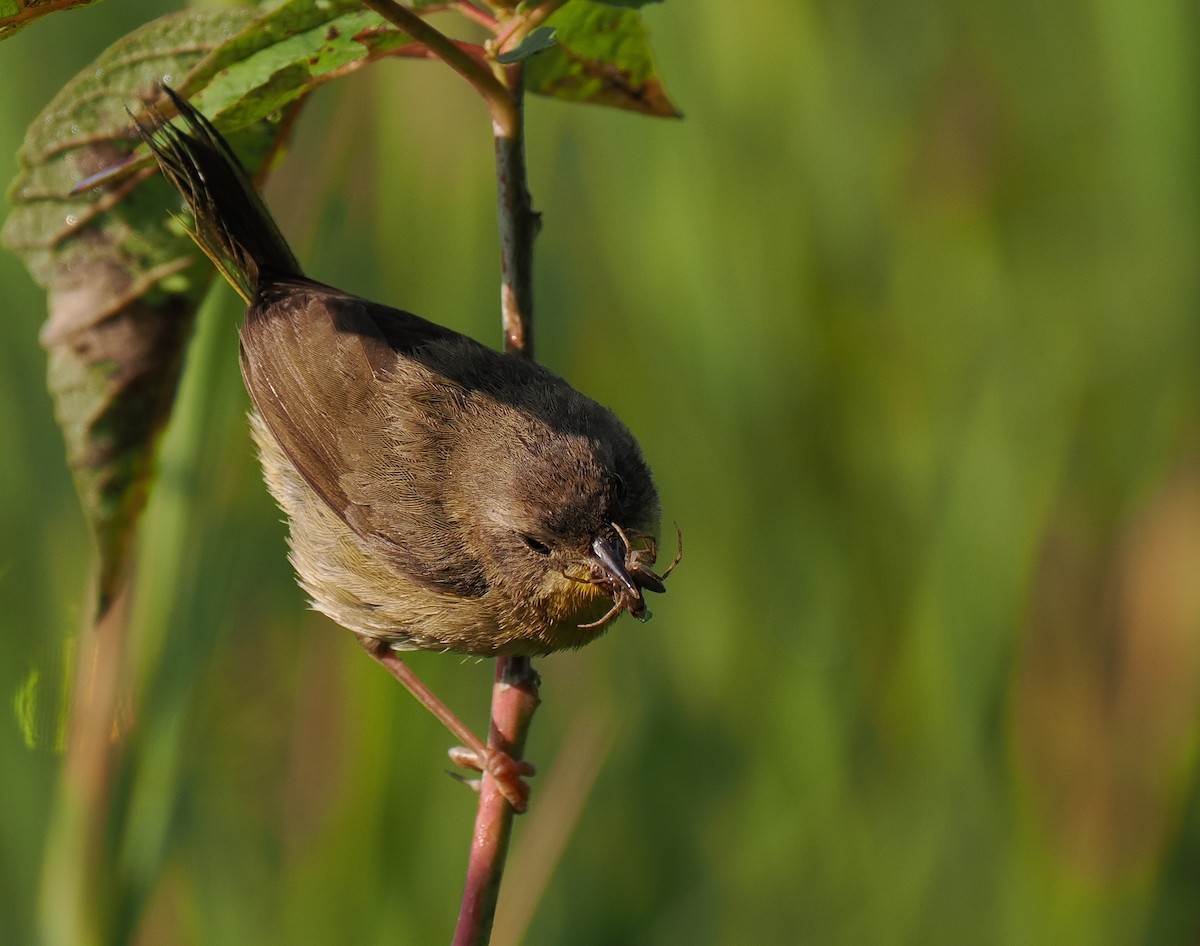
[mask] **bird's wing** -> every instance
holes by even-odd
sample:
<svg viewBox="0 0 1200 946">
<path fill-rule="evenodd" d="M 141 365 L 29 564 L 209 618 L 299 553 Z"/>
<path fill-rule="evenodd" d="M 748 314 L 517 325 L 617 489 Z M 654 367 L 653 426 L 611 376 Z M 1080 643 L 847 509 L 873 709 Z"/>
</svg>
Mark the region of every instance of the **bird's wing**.
<svg viewBox="0 0 1200 946">
<path fill-rule="evenodd" d="M 310 283 L 297 281 L 271 286 L 250 309 L 241 331 L 242 373 L 255 406 L 294 465 L 321 500 L 356 533 L 386 556 L 401 574 L 429 588 L 461 596 L 478 596 L 488 589 L 479 563 L 468 553 L 445 502 L 447 438 L 456 434 L 453 412 L 463 393 L 456 383 L 425 366 L 413 353 L 432 343 L 475 345 L 463 336 L 413 315 Z"/>
</svg>

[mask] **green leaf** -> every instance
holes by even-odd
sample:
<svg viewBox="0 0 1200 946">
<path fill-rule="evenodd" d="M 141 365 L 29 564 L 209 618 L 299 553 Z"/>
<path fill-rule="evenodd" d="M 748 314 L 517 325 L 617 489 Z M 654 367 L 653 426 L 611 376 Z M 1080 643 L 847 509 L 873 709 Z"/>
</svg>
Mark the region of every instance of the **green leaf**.
<svg viewBox="0 0 1200 946">
<path fill-rule="evenodd" d="M 679 117 L 680 113 L 667 96 L 656 67 L 640 12 L 592 0 L 572 0 L 548 19 L 547 24 L 556 28 L 556 46 L 530 60 L 526 69 L 527 88 L 533 92 L 562 99 L 607 105 L 662 117 Z"/>
<path fill-rule="evenodd" d="M 543 26 L 535 30 L 525 37 L 517 47 L 496 57 L 499 62 L 506 64 L 522 61 L 555 45 L 556 41 L 554 28 Z"/>
<path fill-rule="evenodd" d="M 228 137 L 252 173 L 279 141 L 282 114 L 318 85 L 412 42 L 356 0 L 293 0 L 255 18 L 256 9 L 235 8 L 211 14 L 187 12 L 161 18 L 118 42 L 66 86 L 29 130 L 19 158 L 24 169 L 10 189 L 14 209 L 3 229 L 3 241 L 23 258 L 33 277 L 48 290 L 49 317 L 41 336 L 49 354 L 49 383 L 77 488 L 98 547 L 100 614 L 113 598 L 126 571 L 136 521 L 145 504 L 158 434 L 169 416 L 196 307 L 210 281 L 212 269 L 164 208 L 180 207 L 178 195 L 153 172 L 125 113 L 125 106 L 159 104 L 158 83 L 173 84 L 206 112 Z M 72 191 L 77 184 L 116 166 L 122 170 L 82 193 Z"/>
<path fill-rule="evenodd" d="M 70 9 L 75 9 L 89 6 L 99 0 L 61 0 L 52 4 L 33 0 L 0 0 L 0 40 L 7 38 L 29 25 L 34 21 L 50 13 Z"/>
<path fill-rule="evenodd" d="M 159 81 L 178 81 L 217 45 L 216 39 L 238 32 L 253 17 L 253 11 L 236 8 L 209 14 L 187 12 L 160 18 L 117 42 L 67 84 L 29 128 L 18 156 L 22 168 L 8 192 L 13 208 L 2 230 L 3 243 L 22 258 L 35 280 L 48 290 L 48 317 L 40 336 L 48 354 L 48 380 L 74 478 L 96 544 L 99 564 L 98 608 L 101 615 L 116 593 L 126 569 L 135 524 L 146 500 L 157 436 L 168 418 L 197 304 L 211 280 L 211 268 L 164 209 L 179 206 L 179 198 L 161 178 L 147 171 L 78 193 L 73 190 L 80 181 L 128 159 L 139 140 L 133 133 L 125 106 L 157 98 Z M 263 159 L 280 130 L 265 124 L 239 137 L 252 167 Z"/>
<path fill-rule="evenodd" d="M 194 101 L 224 132 L 235 130 L 274 114 L 319 85 L 411 44 L 412 40 L 371 11 L 365 10 L 359 0 L 291 0 L 260 17 L 223 43 L 194 72 L 180 91 L 187 95 L 198 90 Z"/>
<path fill-rule="evenodd" d="M 629 8 L 639 8 L 650 3 L 662 2 L 662 0 L 597 0 L 595 1 L 609 6 Z"/>
</svg>

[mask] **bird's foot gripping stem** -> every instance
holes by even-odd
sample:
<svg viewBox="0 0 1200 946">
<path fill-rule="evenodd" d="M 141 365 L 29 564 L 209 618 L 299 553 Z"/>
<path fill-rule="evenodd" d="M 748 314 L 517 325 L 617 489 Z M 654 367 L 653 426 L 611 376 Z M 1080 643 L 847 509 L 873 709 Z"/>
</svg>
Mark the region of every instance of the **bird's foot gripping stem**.
<svg viewBox="0 0 1200 946">
<path fill-rule="evenodd" d="M 536 767 L 527 761 L 514 759 L 509 755 L 491 747 L 484 747 L 482 758 L 477 750 L 466 747 L 454 747 L 447 753 L 454 764 L 490 775 L 495 780 L 500 791 L 518 814 L 527 810 L 530 788 L 523 778 L 536 775 Z M 450 775 L 478 792 L 481 787 L 481 780 L 467 778 L 451 771 Z"/>
</svg>

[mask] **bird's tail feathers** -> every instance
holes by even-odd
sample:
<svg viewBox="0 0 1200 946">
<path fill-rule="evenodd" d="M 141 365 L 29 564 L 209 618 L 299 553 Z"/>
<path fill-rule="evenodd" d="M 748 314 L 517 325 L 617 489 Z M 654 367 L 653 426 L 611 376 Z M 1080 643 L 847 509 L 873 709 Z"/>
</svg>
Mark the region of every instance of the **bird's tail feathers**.
<svg viewBox="0 0 1200 946">
<path fill-rule="evenodd" d="M 172 101 L 186 125 L 186 130 L 164 121 L 150 128 L 136 121 L 140 134 L 152 151 L 164 176 L 182 194 L 192 213 L 191 236 L 248 304 L 256 297 L 266 271 L 278 276 L 302 276 L 302 270 L 238 158 L 211 122 L 172 89 L 163 84 L 163 91 Z"/>
</svg>

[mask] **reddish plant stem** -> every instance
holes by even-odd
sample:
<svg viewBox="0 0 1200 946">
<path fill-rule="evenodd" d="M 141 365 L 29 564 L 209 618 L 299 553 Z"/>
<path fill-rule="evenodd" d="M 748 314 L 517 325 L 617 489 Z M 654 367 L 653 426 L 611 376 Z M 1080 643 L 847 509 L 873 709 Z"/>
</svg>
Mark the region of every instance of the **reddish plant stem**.
<svg viewBox="0 0 1200 946">
<path fill-rule="evenodd" d="M 541 219 L 533 209 L 527 184 L 523 124 L 523 69 L 519 63 L 490 70 L 470 51 L 424 22 L 416 13 L 392 0 L 364 0 L 365 4 L 404 31 L 465 78 L 486 100 L 493 122 L 502 274 L 502 321 L 505 352 L 519 356 L 533 358 L 533 245 Z M 453 942 L 456 946 L 486 946 L 490 938 L 515 810 L 487 766 L 480 781 L 480 795 L 462 904 Z M 538 678 L 528 658 L 516 656 L 497 658 L 487 750 L 520 761 L 530 721 L 539 703 Z M 532 29 L 564 1 L 550 0 L 543 10 L 517 18 L 496 48 Z M 412 690 L 400 661 L 388 669 Z"/>
<path fill-rule="evenodd" d="M 14 31 L 35 19 L 53 12 L 64 10 L 83 5 L 89 0 L 50 0 L 50 2 L 23 2 L 19 1 L 15 4 L 16 12 L 4 15 L 2 25 L 6 31 Z"/>
<path fill-rule="evenodd" d="M 502 319 L 505 350 L 512 355 L 533 357 L 533 287 L 532 270 L 533 244 L 539 223 L 527 186 L 523 128 L 523 84 L 520 64 L 504 70 L 516 121 L 508 127 L 494 121 L 499 226 L 501 239 L 502 288 Z M 495 781 L 486 771 L 482 780 L 463 898 L 453 942 L 455 946 L 486 946 L 491 934 L 515 811 L 501 793 Z M 537 676 L 528 657 L 513 656 L 497 658 L 488 747 L 507 754 L 514 760 L 521 760 L 528 728 L 539 702 Z"/>
<path fill-rule="evenodd" d="M 463 898 L 452 946 L 485 946 L 489 942 L 512 829 L 514 810 L 493 778 L 485 772 L 480 786 L 480 798 L 473 834 Z M 538 695 L 538 678 L 527 657 L 500 657 L 497 661 L 492 704 L 492 721 L 489 734 L 489 747 L 507 754 L 514 759 L 520 759 L 531 719 L 540 701 Z"/>
<path fill-rule="evenodd" d="M 523 38 L 539 26 L 543 24 L 545 20 L 564 4 L 567 0 L 544 0 L 541 4 L 519 16 L 512 18 L 506 27 L 496 34 L 496 47 L 501 50 L 511 49 L 519 44 L 519 39 Z"/>
<path fill-rule="evenodd" d="M 422 43 L 435 55 L 466 79 L 486 101 L 494 124 L 510 133 L 520 122 L 514 112 L 513 102 L 503 84 L 487 67 L 461 48 L 457 43 L 423 20 L 417 13 L 393 0 L 363 0 L 364 5 L 373 10 L 418 42 Z"/>
<path fill-rule="evenodd" d="M 496 18 L 487 12 L 477 8 L 471 3 L 466 0 L 459 0 L 454 5 L 463 16 L 476 22 L 492 30 L 496 28 Z"/>
</svg>

